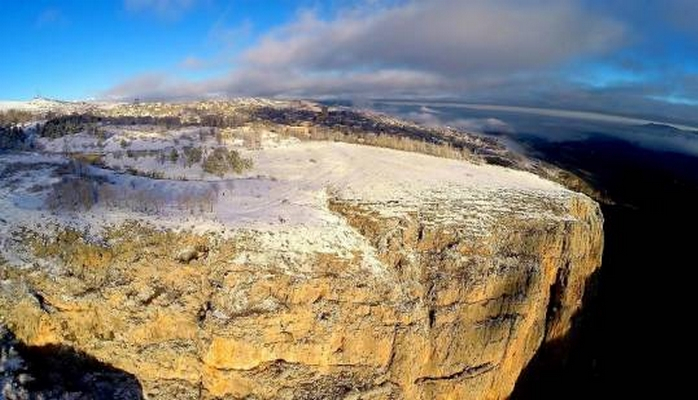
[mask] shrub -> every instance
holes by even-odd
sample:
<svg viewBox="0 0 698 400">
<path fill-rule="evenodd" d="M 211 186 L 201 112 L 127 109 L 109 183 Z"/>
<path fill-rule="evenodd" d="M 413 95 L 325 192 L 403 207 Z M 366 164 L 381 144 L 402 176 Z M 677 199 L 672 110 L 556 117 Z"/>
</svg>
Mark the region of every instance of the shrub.
<svg viewBox="0 0 698 400">
<path fill-rule="evenodd" d="M 221 177 L 230 171 L 238 174 L 243 172 L 252 168 L 253 164 L 251 159 L 241 157 L 237 151 L 227 149 L 223 147 L 218 147 L 204 159 L 202 166 L 204 171 Z"/>
<path fill-rule="evenodd" d="M 15 126 L 9 127 L 4 127 L 0 126 L 0 149 L 12 149 L 21 148 L 25 141 L 27 137 L 23 129 Z"/>
<path fill-rule="evenodd" d="M 174 148 L 170 151 L 169 158 L 172 163 L 176 163 L 178 161 L 179 157 L 178 151 Z"/>
<path fill-rule="evenodd" d="M 76 153 L 70 155 L 70 158 L 79 163 L 86 165 L 104 166 L 103 157 L 100 153 Z"/>
<path fill-rule="evenodd" d="M 59 210 L 76 211 L 85 211 L 90 209 L 98 202 L 99 187 L 99 183 L 83 171 L 80 171 L 75 174 L 63 176 L 59 182 L 53 184 L 51 196 L 47 199 L 46 204 L 49 209 L 55 211 Z"/>
<path fill-rule="evenodd" d="M 189 167 L 197 163 L 201 162 L 203 153 L 201 147 L 197 147 L 185 146 L 183 150 L 185 161 L 186 166 Z"/>
<path fill-rule="evenodd" d="M 144 177 L 152 179 L 156 179 L 160 180 L 165 178 L 164 172 L 160 171 L 142 171 L 130 166 L 126 167 L 126 173 L 131 175 Z"/>
</svg>

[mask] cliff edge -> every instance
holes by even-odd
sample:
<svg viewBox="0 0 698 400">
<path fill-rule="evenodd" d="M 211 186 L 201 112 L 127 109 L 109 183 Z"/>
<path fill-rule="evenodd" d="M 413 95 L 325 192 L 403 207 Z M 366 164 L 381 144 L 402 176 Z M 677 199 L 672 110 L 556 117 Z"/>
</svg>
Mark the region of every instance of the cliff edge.
<svg viewBox="0 0 698 400">
<path fill-rule="evenodd" d="M 594 200 L 528 173 L 493 166 L 352 144 L 292 141 L 243 153 L 255 162 L 253 169 L 233 178 L 220 179 L 201 173 L 174 179 L 187 171 L 169 170 L 159 177 L 119 173 L 114 166 L 131 162 L 147 173 L 148 160 L 106 157 L 103 165 L 77 166 L 63 154 L 0 154 L 3 184 L 0 193 L 0 240 L 4 247 L 0 261 L 0 320 L 24 346 L 66 346 L 136 378 L 143 393 L 123 392 L 121 398 L 177 399 L 216 398 L 303 399 L 500 399 L 509 396 L 519 375 L 541 344 L 565 336 L 582 301 L 586 279 L 600 266 L 603 243 L 602 216 Z M 79 204 L 64 188 L 80 188 L 87 187 L 88 202 Z M 24 382 L 11 377 L 2 379 L 19 388 Z"/>
</svg>

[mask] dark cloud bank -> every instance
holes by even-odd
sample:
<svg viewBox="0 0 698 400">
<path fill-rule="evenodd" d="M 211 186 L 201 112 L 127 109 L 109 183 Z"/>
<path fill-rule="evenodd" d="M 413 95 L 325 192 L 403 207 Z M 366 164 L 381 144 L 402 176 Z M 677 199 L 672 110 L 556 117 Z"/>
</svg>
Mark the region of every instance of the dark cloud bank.
<svg viewBox="0 0 698 400">
<path fill-rule="evenodd" d="M 698 40 L 698 32 L 691 22 L 698 14 L 694 1 L 674 0 L 656 3 L 653 24 L 645 24 L 647 15 L 638 16 L 637 7 L 632 2 L 583 0 L 419 0 L 385 4 L 377 1 L 338 11 L 330 18 L 321 18 L 311 11 L 299 12 L 296 19 L 264 35 L 252 46 L 236 56 L 235 66 L 222 76 L 195 81 L 185 79 L 169 73 L 153 73 L 135 77 L 104 92 L 102 97 L 113 98 L 177 99 L 228 96 L 339 97 L 356 99 L 379 98 L 410 98 L 467 100 L 478 102 L 588 110 L 674 119 L 680 121 L 696 121 L 694 104 L 685 99 L 698 98 L 698 74 L 679 66 L 660 65 L 654 59 L 652 37 L 657 30 L 671 31 L 685 38 Z M 600 65 L 618 70 L 625 75 L 654 78 L 625 80 L 595 85 L 594 76 L 578 79 L 590 69 L 589 65 Z"/>
</svg>

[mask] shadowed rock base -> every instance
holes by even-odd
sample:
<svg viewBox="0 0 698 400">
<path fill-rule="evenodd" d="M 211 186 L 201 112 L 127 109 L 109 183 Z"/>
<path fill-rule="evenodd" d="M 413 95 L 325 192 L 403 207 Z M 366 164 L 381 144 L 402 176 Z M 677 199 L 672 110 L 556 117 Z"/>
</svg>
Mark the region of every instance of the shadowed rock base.
<svg viewBox="0 0 698 400">
<path fill-rule="evenodd" d="M 136 400 L 143 399 L 141 385 L 135 376 L 102 362 L 87 354 L 63 345 L 28 346 L 16 340 L 13 333 L 0 325 L 0 398 L 11 400 L 50 399 L 81 400 L 95 399 Z"/>
</svg>

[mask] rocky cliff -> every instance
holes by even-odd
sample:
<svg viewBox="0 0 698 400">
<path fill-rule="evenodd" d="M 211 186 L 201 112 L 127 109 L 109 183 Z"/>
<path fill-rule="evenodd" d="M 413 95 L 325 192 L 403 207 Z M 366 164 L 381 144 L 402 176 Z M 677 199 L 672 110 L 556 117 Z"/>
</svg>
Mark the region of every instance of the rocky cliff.
<svg viewBox="0 0 698 400">
<path fill-rule="evenodd" d="M 5 261 L 0 260 L 0 320 L 24 346 L 66 346 L 138 379 L 144 397 L 151 399 L 246 398 L 275 399 L 499 399 L 508 397 L 521 371 L 542 343 L 565 336 L 582 301 L 585 281 L 600 265 L 603 242 L 602 218 L 597 204 L 587 197 L 527 173 L 416 154 L 335 143 L 308 143 L 254 152 L 255 170 L 247 177 L 218 182 L 206 221 L 179 216 L 190 225 L 161 223 L 166 215 L 124 214 L 125 205 L 116 201 L 77 213 L 28 207 L 11 200 L 20 193 L 26 206 L 34 198 L 56 195 L 56 178 L 48 172 L 60 169 L 61 161 L 43 159 L 23 170 L 15 159 L 3 158 L 3 177 L 15 185 L 2 191 Z M 148 188 L 171 183 L 139 177 L 114 183 L 128 190 L 148 181 Z M 139 397 L 139 392 L 123 391 L 121 398 Z M 36 174 L 29 185 L 20 183 L 29 174 Z M 34 216 L 13 217 L 19 209 Z M 167 193 L 177 192 L 179 187 L 167 186 Z M 6 380 L 21 387 L 17 377 Z"/>
</svg>

